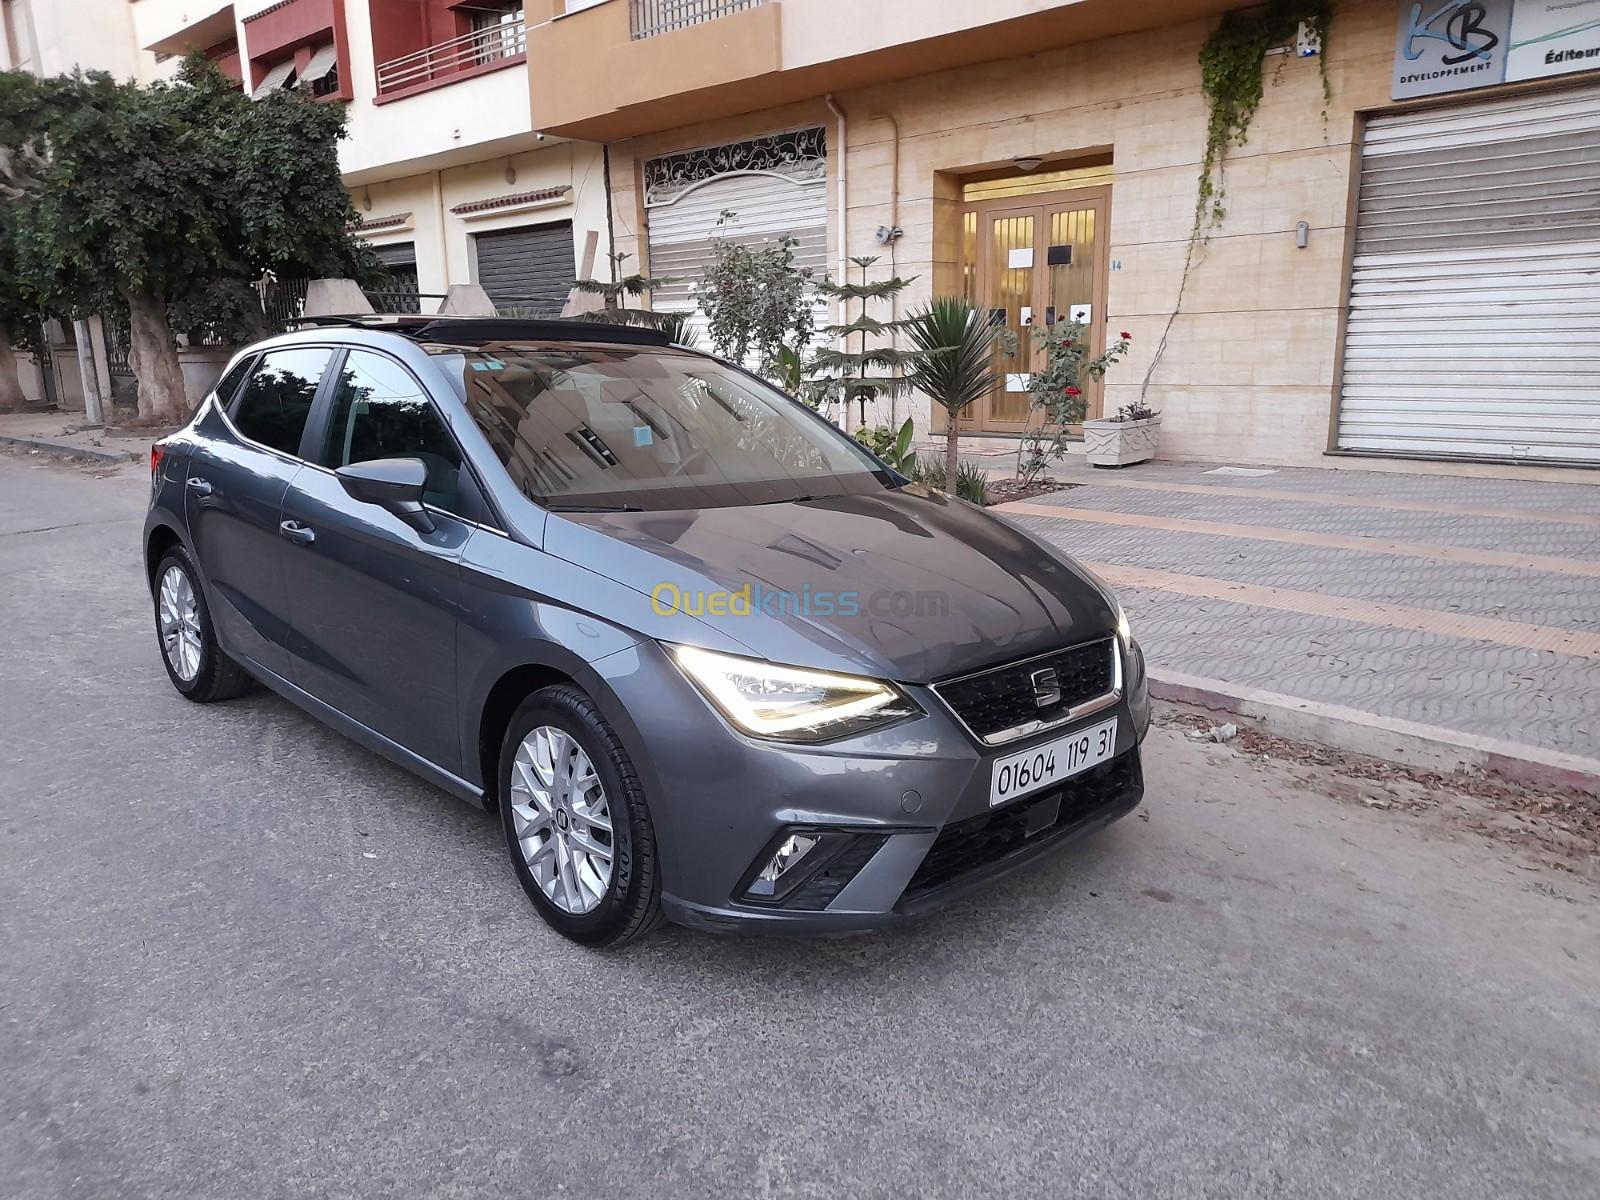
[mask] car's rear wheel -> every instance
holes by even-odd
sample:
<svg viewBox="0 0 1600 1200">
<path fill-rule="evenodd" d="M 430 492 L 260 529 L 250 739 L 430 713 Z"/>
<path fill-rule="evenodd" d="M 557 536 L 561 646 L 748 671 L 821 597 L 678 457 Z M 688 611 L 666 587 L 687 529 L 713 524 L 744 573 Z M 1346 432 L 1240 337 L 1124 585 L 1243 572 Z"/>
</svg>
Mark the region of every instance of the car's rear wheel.
<svg viewBox="0 0 1600 1200">
<path fill-rule="evenodd" d="M 164 665 L 174 687 L 188 699 L 202 703 L 224 700 L 241 694 L 251 686 L 251 677 L 222 651 L 216 639 L 204 597 L 191 559 L 181 546 L 174 546 L 164 554 L 157 565 L 153 594 L 156 628 Z"/>
<path fill-rule="evenodd" d="M 503 741 L 498 780 L 502 821 L 513 867 L 536 909 L 553 928 L 573 941 L 596 946 L 621 944 L 650 930 L 660 919 L 660 883 L 654 834 L 643 792 L 631 761 L 612 729 L 587 695 L 574 686 L 545 688 L 529 697 L 512 718 Z"/>
</svg>

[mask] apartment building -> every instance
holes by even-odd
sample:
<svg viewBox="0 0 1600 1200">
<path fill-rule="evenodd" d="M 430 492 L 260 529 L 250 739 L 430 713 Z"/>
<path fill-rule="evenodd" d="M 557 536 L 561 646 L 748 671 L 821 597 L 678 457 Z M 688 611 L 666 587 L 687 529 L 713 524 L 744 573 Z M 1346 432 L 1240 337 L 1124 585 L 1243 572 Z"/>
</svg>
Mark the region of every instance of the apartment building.
<svg viewBox="0 0 1600 1200">
<path fill-rule="evenodd" d="M 1135 351 L 1091 397 L 1093 415 L 1143 397 L 1163 412 L 1162 454 L 1195 459 L 1327 465 L 1330 454 L 1383 458 L 1525 465 L 1600 466 L 1600 65 L 1600 1 L 1341 0 L 1324 55 L 1308 43 L 1267 64 L 1270 85 L 1247 141 L 1228 155 L 1226 217 L 1198 246 L 1184 281 L 1207 118 L 1197 58 L 1228 0 L 577 0 L 527 0 L 532 124 L 546 133 L 608 144 L 615 244 L 659 274 L 695 274 L 720 213 L 734 211 L 738 237 L 793 233 L 808 264 L 839 273 L 850 256 L 879 254 L 875 274 L 916 276 L 909 304 L 935 293 L 965 293 L 1025 338 L 1031 326 L 1074 317 L 1087 323 L 1096 346 L 1127 330 Z M 985 434 L 1016 434 L 1028 415 L 1025 362 L 963 424 Z M 683 287 L 656 296 L 658 307 L 692 306 Z M 914 397 L 894 407 L 939 423 Z"/>
<path fill-rule="evenodd" d="M 450 284 L 480 283 L 500 310 L 548 316 L 559 313 L 580 267 L 605 270 L 609 251 L 603 148 L 537 130 L 531 121 L 525 17 L 517 0 L 129 0 L 140 49 L 173 55 L 199 48 L 215 58 L 256 97 L 288 88 L 349 106 L 348 138 L 340 145 L 340 169 L 360 214 L 356 232 L 369 241 L 394 275 L 393 295 L 375 297 L 380 306 L 431 311 Z"/>
</svg>

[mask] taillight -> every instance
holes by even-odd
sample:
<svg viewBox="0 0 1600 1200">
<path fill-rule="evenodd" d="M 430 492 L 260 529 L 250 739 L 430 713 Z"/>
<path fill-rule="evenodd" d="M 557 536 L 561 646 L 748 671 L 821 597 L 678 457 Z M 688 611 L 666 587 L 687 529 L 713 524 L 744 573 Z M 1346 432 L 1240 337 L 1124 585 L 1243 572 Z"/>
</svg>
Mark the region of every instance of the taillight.
<svg viewBox="0 0 1600 1200">
<path fill-rule="evenodd" d="M 165 447 L 160 441 L 152 444 L 150 452 L 150 470 L 153 477 L 159 469 L 166 453 Z"/>
</svg>

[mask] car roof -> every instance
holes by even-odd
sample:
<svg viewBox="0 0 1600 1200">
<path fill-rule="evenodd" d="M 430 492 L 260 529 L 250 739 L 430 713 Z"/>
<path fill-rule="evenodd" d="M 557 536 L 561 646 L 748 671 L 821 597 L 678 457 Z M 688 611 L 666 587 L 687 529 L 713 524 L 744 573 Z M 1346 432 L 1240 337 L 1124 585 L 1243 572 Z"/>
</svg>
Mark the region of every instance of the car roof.
<svg viewBox="0 0 1600 1200">
<path fill-rule="evenodd" d="M 597 321 L 490 317 L 409 315 L 309 316 L 291 323 L 294 331 L 345 329 L 394 334 L 429 349 L 474 348 L 490 343 L 527 342 L 577 342 L 662 347 L 673 345 L 668 334 L 650 327 Z"/>
</svg>

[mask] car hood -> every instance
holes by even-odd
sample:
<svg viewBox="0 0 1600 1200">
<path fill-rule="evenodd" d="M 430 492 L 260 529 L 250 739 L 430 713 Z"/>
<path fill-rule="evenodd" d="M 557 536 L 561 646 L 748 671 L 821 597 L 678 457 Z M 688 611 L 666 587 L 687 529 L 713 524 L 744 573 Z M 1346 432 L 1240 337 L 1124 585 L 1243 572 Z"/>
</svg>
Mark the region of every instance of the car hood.
<svg viewBox="0 0 1600 1200">
<path fill-rule="evenodd" d="M 649 596 L 663 610 L 676 607 L 691 615 L 683 620 L 683 641 L 696 643 L 697 622 L 705 622 L 767 660 L 924 683 L 1074 644 L 1115 629 L 1115 613 L 1101 589 L 1084 571 L 1052 546 L 982 510 L 917 485 L 878 493 L 734 508 L 628 513 L 561 514 L 546 525 L 545 550 Z"/>
</svg>

